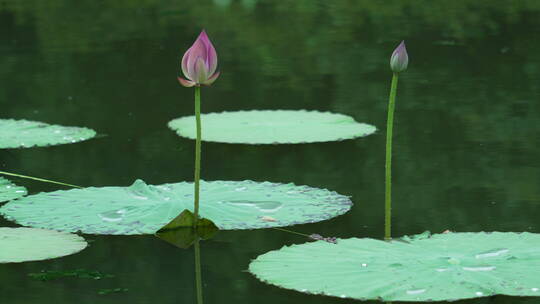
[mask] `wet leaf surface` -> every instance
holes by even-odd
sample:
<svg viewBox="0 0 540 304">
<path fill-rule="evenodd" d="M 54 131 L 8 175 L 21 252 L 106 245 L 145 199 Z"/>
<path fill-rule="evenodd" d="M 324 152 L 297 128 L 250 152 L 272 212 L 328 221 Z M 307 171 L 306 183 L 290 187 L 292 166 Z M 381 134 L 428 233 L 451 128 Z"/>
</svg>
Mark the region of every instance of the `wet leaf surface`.
<svg viewBox="0 0 540 304">
<path fill-rule="evenodd" d="M 364 238 L 337 239 L 337 244 L 320 241 L 286 247 L 259 256 L 250 264 L 249 271 L 261 280 L 282 287 L 308 293 L 328 295 L 337 297 L 367 300 L 400 301 L 445 301 L 492 296 L 498 294 L 516 296 L 540 296 L 540 277 L 537 272 L 540 267 L 540 234 L 524 233 L 482 233 L 448 233 L 432 235 L 425 234 L 389 241 Z"/>
<path fill-rule="evenodd" d="M 151 186 L 138 179 L 131 187 L 108 187 L 65 190 L 37 194 L 12 201 L 0 208 L 0 214 L 25 226 L 53 229 L 71 232 L 79 231 L 89 234 L 153 234 L 169 223 L 184 210 L 193 210 L 193 184 L 186 182 Z M 267 182 L 239 181 L 215 181 L 209 182 L 201 181 L 200 217 L 211 220 L 220 230 L 270 228 L 322 221 L 342 214 L 348 211 L 352 204 L 349 198 L 329 190 L 291 184 L 283 184 Z M 264 220 L 267 216 L 272 216 L 273 221 Z"/>
<path fill-rule="evenodd" d="M 15 185 L 7 179 L 2 177 L 0 177 L 0 203 L 18 198 L 26 195 L 27 191 L 25 187 Z"/>
</svg>

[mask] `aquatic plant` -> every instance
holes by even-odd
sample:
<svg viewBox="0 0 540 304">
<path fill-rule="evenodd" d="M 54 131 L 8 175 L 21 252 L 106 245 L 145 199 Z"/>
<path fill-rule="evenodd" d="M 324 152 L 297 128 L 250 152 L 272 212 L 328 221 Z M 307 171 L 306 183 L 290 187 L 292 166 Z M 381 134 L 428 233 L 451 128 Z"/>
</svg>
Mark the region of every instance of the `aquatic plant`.
<svg viewBox="0 0 540 304">
<path fill-rule="evenodd" d="M 0 203 L 3 202 L 18 198 L 26 195 L 28 193 L 27 192 L 26 188 L 14 184 L 8 180 L 2 177 L 0 177 Z"/>
<path fill-rule="evenodd" d="M 64 256 L 76 253 L 86 248 L 87 244 L 83 238 L 74 234 L 43 229 L 27 228 L 16 228 L 0 227 L 0 256 L 0 263 L 12 263 L 50 259 Z"/>
<path fill-rule="evenodd" d="M 393 73 L 388 108 L 387 124 L 386 143 L 385 174 L 385 239 L 391 239 L 391 192 L 392 184 L 391 186 L 392 172 L 392 141 L 393 125 L 395 106 L 395 102 L 398 80 L 398 74 L 406 69 L 408 65 L 408 56 L 404 41 L 402 41 L 392 54 L 390 61 L 390 66 Z"/>
<path fill-rule="evenodd" d="M 89 139 L 96 136 L 96 132 L 90 129 L 81 127 L 69 127 L 57 125 L 52 125 L 40 122 L 24 120 L 4 119 L 0 119 L 0 149 L 13 148 L 18 148 L 41 147 L 54 145 L 75 143 Z"/>
<path fill-rule="evenodd" d="M 152 234 L 167 225 L 184 210 L 193 208 L 193 183 L 182 182 L 155 186 L 149 185 L 138 179 L 131 187 L 93 187 L 40 193 L 11 201 L 0 208 L 0 214 L 23 225 L 32 227 L 54 229 L 71 232 L 78 231 L 91 234 L 113 234 L 117 235 Z M 212 221 L 219 229 L 226 230 L 267 228 L 322 221 L 342 214 L 348 211 L 352 204 L 349 198 L 329 190 L 291 184 L 245 181 L 201 181 L 200 188 L 204 201 L 200 210 L 201 216 Z"/>
<path fill-rule="evenodd" d="M 220 229 L 211 221 L 203 218 L 199 220 L 197 226 L 194 226 L 195 217 L 193 213 L 186 209 L 169 223 L 156 232 L 155 236 L 177 247 L 184 249 L 188 248 L 200 239 L 206 240 L 212 238 Z"/>
<path fill-rule="evenodd" d="M 185 53 L 182 59 L 181 65 L 182 71 L 186 78 L 178 77 L 180 84 L 186 87 L 195 87 L 195 106 L 196 128 L 195 168 L 194 177 L 194 213 L 195 219 L 194 224 L 196 227 L 199 216 L 199 198 L 200 177 L 201 155 L 201 130 L 200 89 L 201 85 L 211 85 L 217 78 L 220 72 L 216 71 L 217 67 L 217 54 L 214 47 L 208 37 L 204 29 L 194 43 Z"/>
<path fill-rule="evenodd" d="M 249 271 L 261 280 L 274 285 L 307 293 L 365 300 L 400 301 L 448 301 L 496 295 L 531 296 L 540 296 L 540 276 L 536 273 L 540 266 L 540 234 L 524 233 L 482 232 L 478 233 L 462 233 L 424 234 L 387 241 L 365 238 L 336 239 L 336 244 L 320 241 L 290 246 L 258 256 L 249 266 Z"/>
<path fill-rule="evenodd" d="M 326 112 L 299 110 L 254 110 L 203 114 L 202 117 L 205 123 L 205 133 L 201 140 L 212 142 L 243 144 L 295 144 L 344 140 L 371 135 L 377 130 L 373 125 L 357 122 L 351 117 L 346 115 Z M 187 116 L 170 121 L 168 126 L 176 131 L 178 135 L 192 139 L 196 138 L 196 131 L 193 125 L 195 117 Z"/>
<path fill-rule="evenodd" d="M 211 85 L 218 77 L 220 73 L 217 69 L 218 60 L 216 51 L 205 31 L 203 29 L 192 46 L 185 52 L 181 62 L 181 66 L 182 72 L 187 79 L 180 77 L 178 77 L 180 84 L 186 87 L 199 87 L 202 85 Z"/>
<path fill-rule="evenodd" d="M 53 180 L 42 178 L 31 176 L 25 175 L 9 172 L 4 171 L 0 171 L 0 174 L 10 176 L 37 181 L 59 185 L 76 188 L 83 188 L 83 187 L 71 184 Z"/>
</svg>

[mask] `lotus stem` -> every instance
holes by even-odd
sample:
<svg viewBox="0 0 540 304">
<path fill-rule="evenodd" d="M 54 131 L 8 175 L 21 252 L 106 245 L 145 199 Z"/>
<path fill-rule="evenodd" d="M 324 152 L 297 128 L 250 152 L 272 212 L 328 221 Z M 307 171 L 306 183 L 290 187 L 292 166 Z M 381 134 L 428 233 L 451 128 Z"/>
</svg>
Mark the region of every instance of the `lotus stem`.
<svg viewBox="0 0 540 304">
<path fill-rule="evenodd" d="M 395 100 L 397 88 L 398 80 L 398 73 L 394 72 L 392 78 L 390 94 L 389 100 L 387 122 L 386 147 L 385 175 L 385 240 L 391 240 L 391 194 L 392 186 L 391 182 L 392 174 L 392 143 L 393 125 L 395 105 Z"/>
<path fill-rule="evenodd" d="M 203 288 L 202 284 L 201 265 L 200 250 L 199 237 L 197 236 L 195 240 L 194 246 L 195 256 L 195 276 L 196 292 L 197 304 L 203 304 L 203 292 L 202 288 Z"/>
<path fill-rule="evenodd" d="M 201 153 L 201 126 L 200 95 L 200 86 L 195 86 L 195 105 L 196 127 L 196 135 L 195 158 L 194 186 L 194 226 L 196 227 L 198 223 L 199 215 L 199 203 L 200 181 Z"/>
<path fill-rule="evenodd" d="M 285 232 L 298 235 L 306 237 L 308 237 L 309 239 L 310 235 L 294 231 L 290 230 L 277 227 L 272 227 L 272 229 Z"/>
<path fill-rule="evenodd" d="M 70 187 L 79 188 L 83 188 L 83 187 L 66 183 L 51 180 L 35 177 L 29 176 L 13 173 L 2 171 L 0 171 L 0 174 L 11 176 L 28 179 L 49 183 L 61 185 Z"/>
</svg>

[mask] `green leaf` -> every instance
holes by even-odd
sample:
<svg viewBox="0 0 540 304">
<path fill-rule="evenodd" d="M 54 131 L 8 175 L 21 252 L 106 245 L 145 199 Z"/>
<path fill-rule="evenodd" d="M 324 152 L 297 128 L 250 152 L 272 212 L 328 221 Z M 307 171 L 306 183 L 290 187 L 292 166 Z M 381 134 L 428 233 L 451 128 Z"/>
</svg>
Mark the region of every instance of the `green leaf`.
<svg viewBox="0 0 540 304">
<path fill-rule="evenodd" d="M 516 296 L 540 296 L 540 234 L 522 233 L 451 233 L 407 238 L 403 240 L 386 241 L 364 238 L 339 239 L 337 244 L 320 241 L 287 247 L 261 255 L 249 265 L 249 270 L 259 279 L 278 286 L 303 292 L 364 300 L 401 301 L 450 301 L 462 299 L 491 296 L 498 294 Z"/>
<path fill-rule="evenodd" d="M 169 223 L 156 232 L 155 236 L 180 248 L 186 249 L 190 247 L 195 241 L 198 238 L 205 240 L 212 238 L 220 230 L 212 221 L 203 218 L 198 220 L 197 227 L 193 227 L 195 216 L 190 210 L 184 210 L 180 215 L 175 218 Z"/>
<path fill-rule="evenodd" d="M 76 253 L 84 249 L 87 245 L 83 238 L 73 234 L 49 230 L 29 228 L 14 228 L 0 227 L 0 263 L 11 263 L 51 259 Z"/>
<path fill-rule="evenodd" d="M 90 234 L 152 234 L 169 223 L 185 209 L 193 211 L 193 183 L 185 182 L 155 186 L 145 184 L 142 180 L 137 180 L 131 187 L 109 187 L 63 190 L 28 196 L 8 203 L 0 208 L 0 214 L 25 226 L 53 229 L 70 232 L 79 231 Z M 266 182 L 240 181 L 217 181 L 209 182 L 201 181 L 201 191 L 200 216 L 210 220 L 221 230 L 278 227 L 322 221 L 347 212 L 352 204 L 347 197 L 328 190 L 290 184 L 282 184 Z"/>
<path fill-rule="evenodd" d="M 15 185 L 8 180 L 2 177 L 0 177 L 0 203 L 3 202 L 15 199 L 26 195 L 27 191 L 24 187 Z"/>
<path fill-rule="evenodd" d="M 87 128 L 52 125 L 41 122 L 22 120 L 4 119 L 0 119 L 0 148 L 17 148 L 40 147 L 53 145 L 74 143 L 86 140 L 95 136 L 96 132 Z"/>
<path fill-rule="evenodd" d="M 159 230 L 158 233 L 167 230 L 171 230 L 179 228 L 193 227 L 195 221 L 195 217 L 193 213 L 187 209 L 184 210 L 176 217 L 174 219 Z M 198 227 L 205 226 L 213 226 L 217 228 L 213 222 L 209 220 L 204 218 L 200 218 L 197 224 Z"/>
<path fill-rule="evenodd" d="M 356 122 L 353 118 L 345 115 L 326 112 L 309 111 L 301 110 L 296 111 L 290 110 L 282 110 L 272 111 L 267 110 L 263 111 L 245 111 L 201 114 L 202 126 L 202 141 L 243 144 L 291 144 L 336 141 L 366 136 L 375 132 L 376 128 L 370 125 Z M 192 139 L 196 139 L 195 116 L 188 116 L 172 120 L 167 126 L 176 131 L 178 135 Z"/>
</svg>

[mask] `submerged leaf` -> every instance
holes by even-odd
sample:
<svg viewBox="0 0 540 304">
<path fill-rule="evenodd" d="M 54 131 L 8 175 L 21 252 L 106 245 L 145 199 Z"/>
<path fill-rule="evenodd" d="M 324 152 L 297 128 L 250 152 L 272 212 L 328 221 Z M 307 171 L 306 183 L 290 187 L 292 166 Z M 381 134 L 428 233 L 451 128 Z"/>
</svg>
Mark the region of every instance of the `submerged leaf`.
<svg viewBox="0 0 540 304">
<path fill-rule="evenodd" d="M 190 210 L 184 210 L 183 212 L 169 223 L 156 232 L 155 236 L 180 248 L 186 249 L 190 247 L 195 241 L 198 238 L 205 240 L 212 238 L 220 229 L 211 221 L 207 219 L 201 218 L 198 220 L 197 227 L 193 227 L 195 216 Z"/>
<path fill-rule="evenodd" d="M 88 128 L 76 127 L 69 127 L 56 125 L 52 125 L 40 122 L 24 120 L 0 119 L 0 148 L 17 148 L 40 147 L 53 145 L 74 143 L 86 140 L 95 136 L 96 132 Z"/>
<path fill-rule="evenodd" d="M 41 229 L 27 228 L 14 228 L 0 227 L 0 263 L 11 263 L 51 259 L 76 253 L 84 249 L 87 245 L 83 238 L 76 235 L 67 233 Z"/>
<path fill-rule="evenodd" d="M 155 186 L 145 184 L 142 180 L 137 180 L 131 187 L 108 187 L 65 190 L 37 194 L 12 201 L 0 208 L 0 214 L 22 225 L 70 232 L 79 231 L 90 234 L 152 234 L 170 222 L 185 209 L 193 210 L 193 183 L 185 182 Z M 347 212 L 352 204 L 348 197 L 329 190 L 291 184 L 282 184 L 266 182 L 240 181 L 217 181 L 209 182 L 201 181 L 201 188 L 200 216 L 210 220 L 221 230 L 279 227 L 325 220 Z M 272 222 L 264 221 L 263 216 L 270 216 L 277 220 Z"/>
<path fill-rule="evenodd" d="M 377 130 L 374 126 L 357 122 L 351 117 L 345 115 L 326 112 L 309 111 L 301 110 L 296 111 L 290 110 L 280 110 L 274 111 L 267 110 L 263 111 L 244 111 L 202 114 L 201 118 L 204 130 L 201 140 L 213 142 L 249 144 L 292 144 L 318 142 L 337 141 L 370 135 Z M 187 116 L 170 121 L 168 126 L 182 136 L 192 139 L 196 137 L 195 116 Z"/>
<path fill-rule="evenodd" d="M 187 209 L 183 211 L 176 217 L 174 219 L 159 230 L 158 233 L 167 230 L 171 230 L 179 228 L 194 227 L 195 218 L 194 214 L 189 210 Z M 218 229 L 213 222 L 207 219 L 203 218 L 199 218 L 197 225 L 198 227 L 207 226 L 214 227 Z"/>
<path fill-rule="evenodd" d="M 0 203 L 3 202 L 15 199 L 26 195 L 27 191 L 24 187 L 15 185 L 8 180 L 2 177 L 0 177 Z"/>
<path fill-rule="evenodd" d="M 303 292 L 364 300 L 401 301 L 446 301 L 489 296 L 498 294 L 517 296 L 540 296 L 540 277 L 537 272 L 540 267 L 540 234 L 520 233 L 447 233 L 428 236 L 424 234 L 419 237 L 409 237 L 404 240 L 384 241 L 366 238 L 339 239 L 336 244 L 320 241 L 287 247 L 261 255 L 250 264 L 249 271 L 261 280 L 278 286 Z"/>
</svg>

